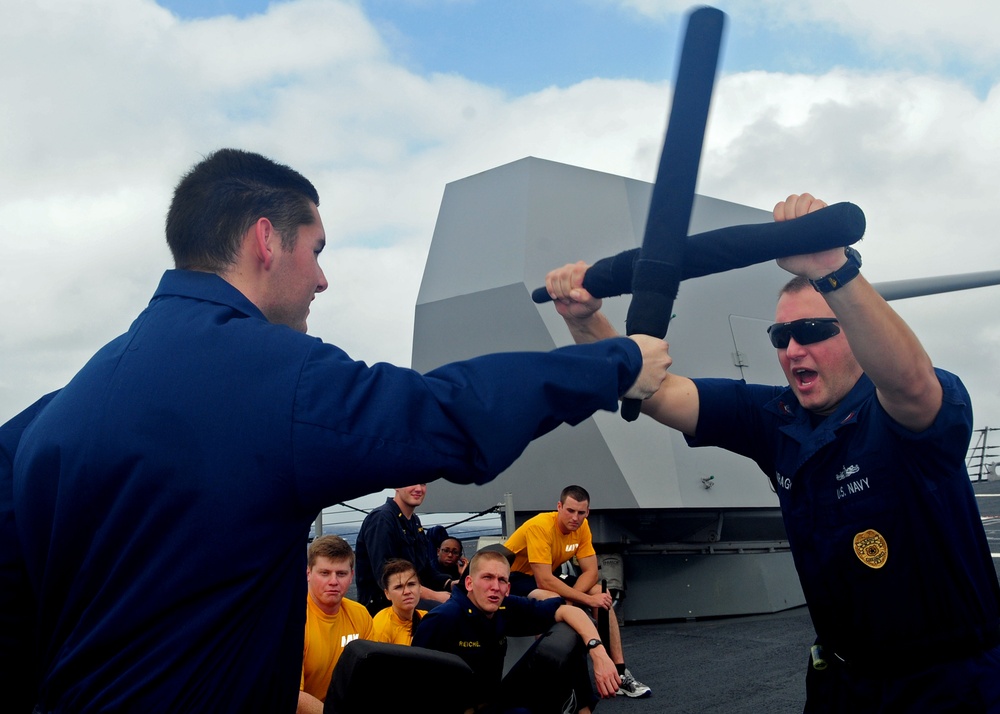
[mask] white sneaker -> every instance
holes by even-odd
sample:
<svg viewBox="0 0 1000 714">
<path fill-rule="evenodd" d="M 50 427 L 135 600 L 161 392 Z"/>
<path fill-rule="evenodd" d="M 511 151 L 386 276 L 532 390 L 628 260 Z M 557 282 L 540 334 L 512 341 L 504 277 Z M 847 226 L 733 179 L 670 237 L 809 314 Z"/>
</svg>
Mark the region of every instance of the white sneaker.
<svg viewBox="0 0 1000 714">
<path fill-rule="evenodd" d="M 622 677 L 621 685 L 617 692 L 618 696 L 626 696 L 634 698 L 645 698 L 651 696 L 651 688 L 640 682 L 634 678 L 630 671 L 626 668 L 624 675 Z"/>
</svg>

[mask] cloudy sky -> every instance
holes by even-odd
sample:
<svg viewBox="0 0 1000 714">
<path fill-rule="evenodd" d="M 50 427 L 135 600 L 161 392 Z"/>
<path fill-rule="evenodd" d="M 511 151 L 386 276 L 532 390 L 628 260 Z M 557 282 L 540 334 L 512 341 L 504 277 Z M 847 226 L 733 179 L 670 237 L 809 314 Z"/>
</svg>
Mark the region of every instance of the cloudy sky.
<svg viewBox="0 0 1000 714">
<path fill-rule="evenodd" d="M 126 329 L 170 264 L 161 229 L 172 187 L 182 173 L 212 149 L 231 145 L 258 151 L 299 169 L 318 186 L 329 243 L 322 260 L 332 287 L 314 303 L 310 331 L 345 348 L 358 359 L 409 364 L 415 299 L 444 184 L 530 155 L 652 182 L 665 126 L 685 2 L 652 0 L 44 0 L 4 3 L 0 11 L 0 227 L 0 246 L 0 421 L 10 417 L 41 394 L 62 385 L 100 345 Z M 916 4 L 899 0 L 734 0 L 716 4 L 729 14 L 727 35 L 699 179 L 699 193 L 766 209 L 790 192 L 808 190 L 832 201 L 852 200 L 866 211 L 865 272 L 872 281 L 1000 269 L 997 228 L 1000 178 L 1000 4 L 973 0 Z M 937 364 L 961 374 L 974 396 L 977 428 L 1000 425 L 1000 287 L 900 302 L 895 306 L 914 326 Z"/>
</svg>

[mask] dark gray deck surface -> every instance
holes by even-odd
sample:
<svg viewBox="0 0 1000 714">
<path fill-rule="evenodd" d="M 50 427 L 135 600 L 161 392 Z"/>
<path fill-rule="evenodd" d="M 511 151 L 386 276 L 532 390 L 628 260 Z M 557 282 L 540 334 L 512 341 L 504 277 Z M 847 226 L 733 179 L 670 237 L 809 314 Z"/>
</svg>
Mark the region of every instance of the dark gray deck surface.
<svg viewBox="0 0 1000 714">
<path fill-rule="evenodd" d="M 803 607 L 773 614 L 703 621 L 656 624 L 627 624 L 623 630 L 623 645 L 628 666 L 637 678 L 652 688 L 653 697 L 637 700 L 620 697 L 600 702 L 597 711 L 604 713 L 648 714 L 654 712 L 709 714 L 717 712 L 731 714 L 788 714 L 801 712 L 804 702 L 805 669 L 814 635 L 807 610 Z M 974 483 L 974 487 L 996 567 L 1000 571 L 1000 481 Z"/>
<path fill-rule="evenodd" d="M 621 697 L 599 703 L 598 711 L 631 713 L 671 712 L 697 714 L 747 712 L 777 714 L 801 712 L 804 701 L 804 674 L 813 632 L 807 609 L 802 607 L 774 614 L 697 622 L 627 625 L 623 631 L 623 645 L 628 665 L 635 676 L 653 689 L 653 697 L 635 700 Z"/>
</svg>

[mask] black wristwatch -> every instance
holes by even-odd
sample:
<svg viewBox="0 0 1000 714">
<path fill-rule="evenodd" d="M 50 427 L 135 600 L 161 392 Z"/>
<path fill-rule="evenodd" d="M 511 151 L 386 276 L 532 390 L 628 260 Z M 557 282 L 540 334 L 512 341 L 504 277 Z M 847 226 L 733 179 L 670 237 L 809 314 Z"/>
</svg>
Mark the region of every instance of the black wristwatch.
<svg viewBox="0 0 1000 714">
<path fill-rule="evenodd" d="M 848 245 L 844 250 L 847 261 L 841 268 L 816 280 L 809 281 L 816 290 L 821 293 L 827 293 L 835 291 L 858 276 L 862 265 L 860 253 Z"/>
<path fill-rule="evenodd" d="M 603 645 L 602 641 L 598 639 L 591 639 L 586 643 L 586 647 L 587 651 L 589 651 L 599 646 Z"/>
</svg>

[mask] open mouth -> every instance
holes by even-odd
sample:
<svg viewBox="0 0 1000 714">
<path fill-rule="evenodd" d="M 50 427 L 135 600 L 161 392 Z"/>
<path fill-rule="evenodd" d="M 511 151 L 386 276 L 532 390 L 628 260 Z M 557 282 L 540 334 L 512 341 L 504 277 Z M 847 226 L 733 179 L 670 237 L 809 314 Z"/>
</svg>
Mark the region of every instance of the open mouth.
<svg viewBox="0 0 1000 714">
<path fill-rule="evenodd" d="M 797 369 L 793 372 L 797 385 L 801 388 L 806 388 L 812 385 L 816 381 L 818 374 L 816 371 L 807 369 Z"/>
</svg>

